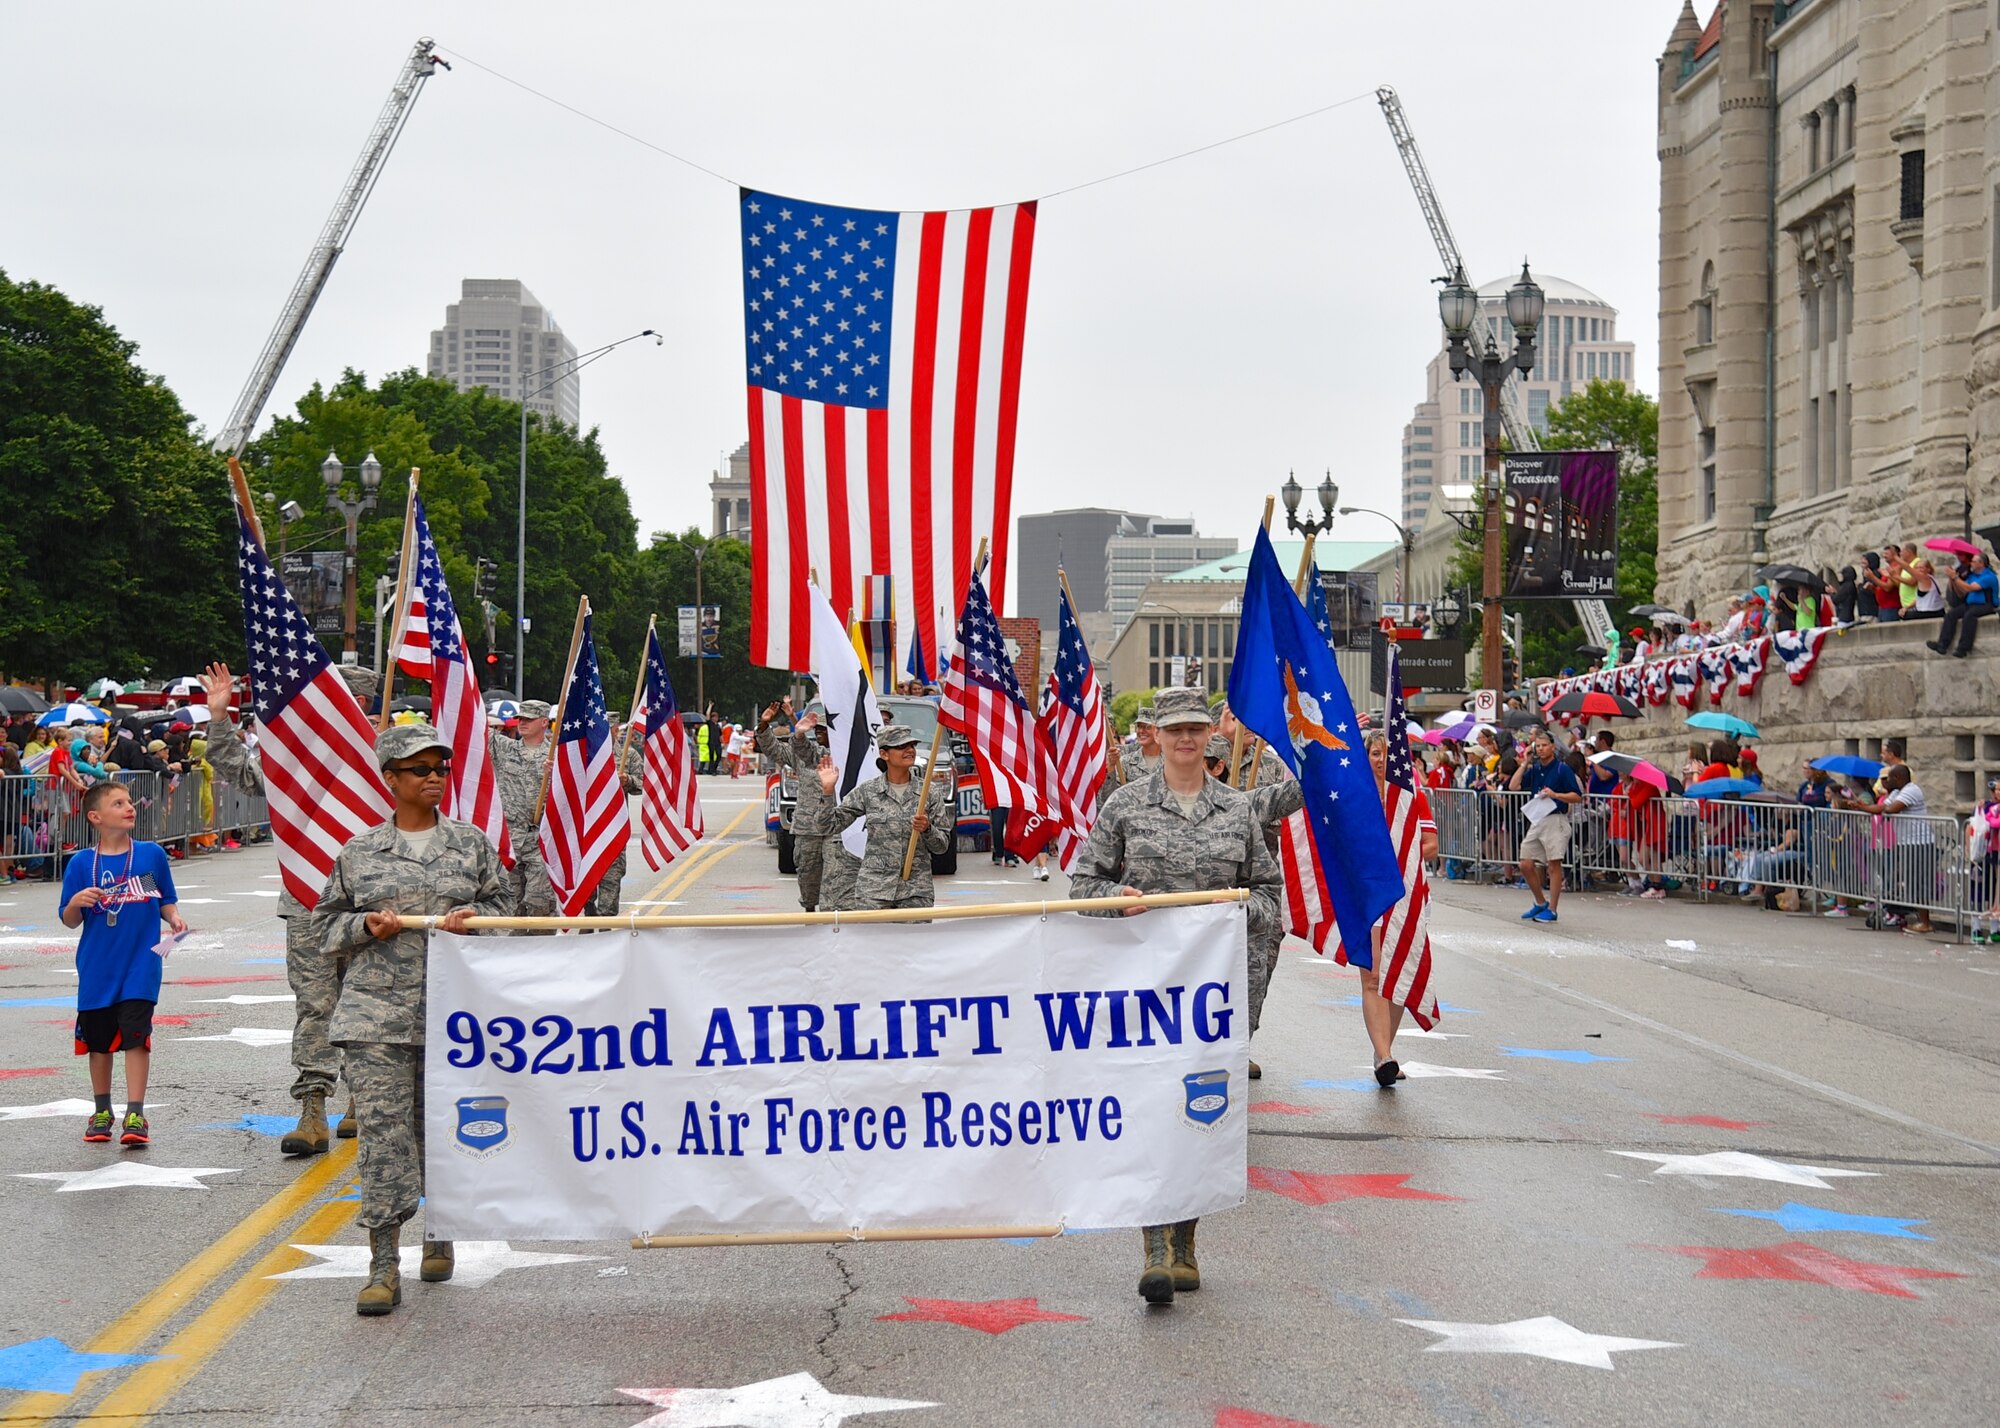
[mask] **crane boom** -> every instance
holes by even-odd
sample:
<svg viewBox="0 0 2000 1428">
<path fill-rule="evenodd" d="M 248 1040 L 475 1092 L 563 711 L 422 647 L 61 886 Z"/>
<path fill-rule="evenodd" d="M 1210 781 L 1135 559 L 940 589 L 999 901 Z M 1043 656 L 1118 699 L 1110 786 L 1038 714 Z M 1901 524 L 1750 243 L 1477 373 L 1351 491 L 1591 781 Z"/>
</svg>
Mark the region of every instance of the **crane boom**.
<svg viewBox="0 0 2000 1428">
<path fill-rule="evenodd" d="M 1375 92 L 1420 207 L 1443 264 L 1446 279 L 1464 268 L 1463 259 L 1395 89 L 1384 85 Z M 1539 450 L 1538 434 L 1522 413 L 1518 392 L 1511 384 L 1501 384 L 1501 421 L 1510 443 L 1517 450 Z"/>
<path fill-rule="evenodd" d="M 354 166 L 303 267 L 214 447 L 217 451 L 240 456 L 307 321 L 412 110 L 425 81 L 443 61 L 435 55 L 432 38 L 420 38 L 412 48 Z"/>
</svg>

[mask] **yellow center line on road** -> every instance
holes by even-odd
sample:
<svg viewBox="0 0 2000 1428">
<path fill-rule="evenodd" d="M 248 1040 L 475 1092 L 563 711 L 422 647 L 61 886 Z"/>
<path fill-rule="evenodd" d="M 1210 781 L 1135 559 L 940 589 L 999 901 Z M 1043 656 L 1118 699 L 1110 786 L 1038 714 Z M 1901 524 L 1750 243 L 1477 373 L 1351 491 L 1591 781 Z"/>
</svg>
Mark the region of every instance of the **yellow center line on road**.
<svg viewBox="0 0 2000 1428">
<path fill-rule="evenodd" d="M 354 1168 L 356 1141 L 336 1141 L 332 1150 L 131 1307 L 83 1347 L 85 1352 L 131 1354 L 145 1351 L 145 1346 L 176 1314 L 246 1254 Z M 19 1395 L 0 1415 L 0 1422 L 10 1426 L 43 1423 L 75 1414 L 75 1395 L 31 1392 Z"/>
<path fill-rule="evenodd" d="M 307 1258 L 289 1243 L 281 1243 L 267 1252 L 159 1351 L 167 1356 L 138 1368 L 94 1406 L 86 1421 L 112 1423 L 132 1428 L 150 1421 L 206 1362 L 248 1324 L 280 1282 L 269 1277 L 299 1267 Z M 295 1237 L 302 1243 L 325 1244 L 347 1227 L 359 1209 L 358 1202 L 333 1202 L 321 1207 L 298 1226 Z"/>
<path fill-rule="evenodd" d="M 761 810 L 764 802 L 760 801 L 743 809 L 718 833 L 705 840 L 695 853 L 678 867 L 670 867 L 640 901 L 651 906 L 679 896 L 711 864 L 738 844 L 725 847 L 722 843 L 751 812 Z"/>
</svg>

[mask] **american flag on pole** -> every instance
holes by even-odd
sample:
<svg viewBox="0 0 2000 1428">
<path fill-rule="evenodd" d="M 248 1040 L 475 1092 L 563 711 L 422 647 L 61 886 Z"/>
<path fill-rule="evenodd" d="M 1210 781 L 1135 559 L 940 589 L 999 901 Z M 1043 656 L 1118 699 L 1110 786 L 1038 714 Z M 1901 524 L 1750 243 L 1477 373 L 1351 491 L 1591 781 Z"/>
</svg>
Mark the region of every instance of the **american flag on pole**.
<svg viewBox="0 0 2000 1428">
<path fill-rule="evenodd" d="M 1107 731 L 1101 689 L 1071 605 L 1066 586 L 1060 592 L 1058 633 L 1055 664 L 1046 686 L 1040 723 L 1054 755 L 1059 780 L 1063 825 L 1057 836 L 1058 862 L 1066 872 L 1095 822 L 1098 795 L 1107 775 Z"/>
<path fill-rule="evenodd" d="M 1421 845 L 1424 831 L 1436 832 L 1428 801 L 1418 786 L 1407 734 L 1408 723 L 1400 679 L 1400 655 L 1396 644 L 1390 643 L 1384 723 L 1387 736 L 1384 800 L 1390 835 L 1401 866 L 1407 894 L 1382 917 L 1381 995 L 1390 1002 L 1404 1006 L 1422 1029 L 1431 1030 L 1440 1015 L 1431 982 L 1432 961 L 1428 925 L 1430 894 Z M 1344 947 L 1336 950 L 1337 961 L 1348 961 Z"/>
<path fill-rule="evenodd" d="M 561 721 L 539 831 L 540 845 L 561 915 L 578 916 L 630 836 L 630 823 L 593 642 L 591 617 L 586 602 L 583 630 L 559 715 Z"/>
<path fill-rule="evenodd" d="M 996 598 L 1003 600 L 1023 341 L 1036 214 L 1035 203 L 947 212 L 896 213 L 834 206 L 742 190 L 740 201 L 753 542 L 750 657 L 753 664 L 797 671 L 814 670 L 809 572 L 814 570 L 836 611 L 860 609 L 869 576 L 892 575 L 896 626 L 915 632 L 929 668 L 938 668 L 940 611 L 959 608 L 981 538 L 991 542 Z"/>
<path fill-rule="evenodd" d="M 411 519 L 414 562 L 402 638 L 396 650 L 396 663 L 408 676 L 431 681 L 432 722 L 450 746 L 453 764 L 440 812 L 480 828 L 508 867 L 514 863 L 511 842 L 497 790 L 489 747 L 484 703 L 462 630 L 420 497 L 413 492 Z"/>
<path fill-rule="evenodd" d="M 690 750 L 656 628 L 649 628 L 645 655 L 646 665 L 642 708 L 633 714 L 642 740 L 642 785 L 639 817 L 642 853 L 649 868 L 659 871 L 705 833 Z"/>
<path fill-rule="evenodd" d="M 982 580 L 975 574 L 969 580 L 954 646 L 941 688 L 940 720 L 945 727 L 963 733 L 971 744 L 986 806 L 1009 808 L 1005 847 L 1020 857 L 1033 857 L 1058 833 L 1064 816 L 1061 783 L 1053 750 L 1025 701 Z"/>
<path fill-rule="evenodd" d="M 283 887 L 308 909 L 314 908 L 340 848 L 355 834 L 387 819 L 394 806 L 374 756 L 374 729 L 335 668 L 266 555 L 238 491 L 239 577 L 256 713 L 265 733 L 259 747 Z"/>
</svg>

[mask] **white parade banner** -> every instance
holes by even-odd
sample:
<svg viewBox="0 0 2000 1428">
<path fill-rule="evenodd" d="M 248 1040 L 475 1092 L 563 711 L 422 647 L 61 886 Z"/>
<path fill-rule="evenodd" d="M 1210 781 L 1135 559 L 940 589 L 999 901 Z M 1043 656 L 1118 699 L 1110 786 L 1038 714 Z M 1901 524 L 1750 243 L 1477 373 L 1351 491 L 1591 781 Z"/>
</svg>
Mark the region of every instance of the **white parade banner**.
<svg viewBox="0 0 2000 1428">
<path fill-rule="evenodd" d="M 1243 1203 L 1247 1152 L 1246 914 L 1242 903 L 1163 908 L 1112 919 L 1059 913 L 942 922 L 639 930 L 550 940 L 431 934 L 426 1059 L 426 1234 L 438 1238 L 572 1240 L 655 1234 L 797 1233 L 1042 1225 L 1100 1228 L 1177 1222 Z"/>
</svg>

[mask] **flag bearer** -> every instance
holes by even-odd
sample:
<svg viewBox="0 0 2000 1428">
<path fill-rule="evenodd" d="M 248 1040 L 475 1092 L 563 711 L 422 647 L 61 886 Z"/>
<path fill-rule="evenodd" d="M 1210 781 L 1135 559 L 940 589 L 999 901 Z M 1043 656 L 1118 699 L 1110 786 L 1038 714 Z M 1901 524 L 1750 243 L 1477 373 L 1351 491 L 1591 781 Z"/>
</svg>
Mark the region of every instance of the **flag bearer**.
<svg viewBox="0 0 2000 1428">
<path fill-rule="evenodd" d="M 947 768 L 931 781 L 928 799 L 919 807 L 920 780 L 915 776 L 917 736 L 909 726 L 885 723 L 875 737 L 883 774 L 855 787 L 831 813 L 827 831 L 833 838 L 857 820 L 867 817 L 867 846 L 856 881 L 856 901 L 862 909 L 934 907 L 936 902 L 929 856 L 951 850 L 956 820 L 956 778 Z M 901 874 L 913 829 L 919 836 L 908 879 Z"/>
</svg>

